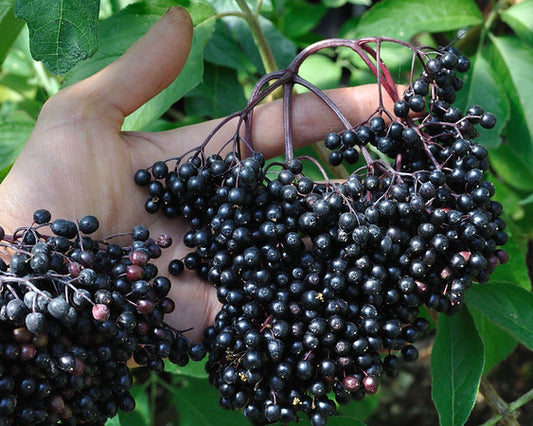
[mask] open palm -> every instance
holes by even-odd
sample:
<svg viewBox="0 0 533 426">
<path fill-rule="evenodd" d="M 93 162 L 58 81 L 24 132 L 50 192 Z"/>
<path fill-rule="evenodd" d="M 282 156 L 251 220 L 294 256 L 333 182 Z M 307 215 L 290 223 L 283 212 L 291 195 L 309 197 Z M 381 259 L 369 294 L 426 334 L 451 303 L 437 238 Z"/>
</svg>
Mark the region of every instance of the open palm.
<svg viewBox="0 0 533 426">
<path fill-rule="evenodd" d="M 124 118 L 158 93 L 175 79 L 186 62 L 192 38 L 192 24 L 186 10 L 172 7 L 159 22 L 122 57 L 100 72 L 76 84 L 62 90 L 45 104 L 32 134 L 9 174 L 0 186 L 2 209 L 1 225 L 10 233 L 18 226 L 31 224 L 32 212 L 41 207 L 50 210 L 53 218 L 75 219 L 90 214 L 99 218 L 101 237 L 131 230 L 134 225 L 141 224 L 147 226 L 154 237 L 162 233 L 170 234 L 175 242 L 158 261 L 160 273 L 166 273 L 166 266 L 171 259 L 183 257 L 188 250 L 181 242 L 186 223 L 146 213 L 143 207 L 147 194 L 132 182 L 136 169 L 147 167 L 156 161 L 177 156 L 200 144 L 217 122 L 209 122 L 161 133 L 120 132 Z M 180 329 L 193 328 L 189 335 L 196 340 L 200 339 L 202 331 L 212 321 L 219 306 L 213 288 L 199 280 L 194 273 L 185 273 L 175 280 L 170 294 L 177 306 L 170 323 Z M 316 98 L 302 94 L 294 102 L 295 144 L 301 145 L 321 139 L 328 131 L 339 129 L 338 119 Z M 269 157 L 280 153 L 283 147 L 282 107 L 277 101 L 260 106 L 254 115 L 254 132 L 255 148 Z M 375 85 L 334 90 L 327 93 L 353 122 L 364 118 L 376 108 L 377 90 Z M 212 140 L 213 149 L 227 140 L 234 132 L 230 125 Z"/>
</svg>

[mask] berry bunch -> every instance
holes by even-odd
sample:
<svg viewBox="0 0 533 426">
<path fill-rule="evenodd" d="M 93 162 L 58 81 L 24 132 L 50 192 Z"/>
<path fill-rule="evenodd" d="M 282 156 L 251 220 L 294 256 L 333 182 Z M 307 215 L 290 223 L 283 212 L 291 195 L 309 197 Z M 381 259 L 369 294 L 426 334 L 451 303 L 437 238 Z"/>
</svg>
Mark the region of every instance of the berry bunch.
<svg viewBox="0 0 533 426">
<path fill-rule="evenodd" d="M 494 186 L 484 178 L 488 168 L 487 149 L 474 142 L 477 123 L 487 128 L 494 126 L 494 116 L 473 105 L 464 114 L 452 104 L 462 83 L 456 74 L 467 70 L 470 62 L 453 48 L 431 51 L 391 39 L 374 38 L 361 40 L 328 40 L 309 47 L 297 56 L 287 70 L 271 73 L 259 81 L 246 108 L 222 121 L 196 150 L 136 172 L 135 182 L 150 192 L 145 207 L 151 214 L 161 210 L 167 217 L 184 217 L 190 226 L 183 243 L 192 250 L 182 259 L 173 260 L 168 270 L 178 276 L 185 268 L 195 270 L 215 287 L 222 306 L 213 325 L 204 331 L 209 358 L 206 366 L 211 383 L 219 390 L 221 407 L 241 410 L 255 424 L 295 421 L 303 411 L 314 425 L 323 425 L 338 406 L 376 392 L 382 375 L 396 376 L 401 361 L 415 361 L 419 355 L 413 343 L 429 329 L 429 323 L 418 314 L 423 305 L 451 315 L 463 306 L 464 294 L 474 281 L 485 282 L 496 266 L 507 260 L 507 254 L 499 248 L 507 239 L 501 204 L 492 200 Z M 353 126 L 326 95 L 298 76 L 298 68 L 307 56 L 325 47 L 346 46 L 357 52 L 377 77 L 380 92 L 378 108 L 366 120 Z M 323 101 L 337 116 L 346 129 L 328 134 L 323 142 L 331 151 L 330 164 L 366 162 L 342 182 L 330 180 L 315 158 L 293 156 L 291 114 L 292 86 L 302 84 Z M 280 85 L 284 90 L 285 162 L 266 164 L 261 153 L 254 152 L 251 129 L 253 108 Z M 411 78 L 409 87 L 401 100 L 379 52 L 382 42 L 398 43 L 410 48 L 423 69 L 420 78 Z M 240 118 L 234 138 L 228 141 L 229 153 L 206 155 L 204 150 L 214 134 L 234 118 Z M 316 183 L 304 174 L 307 163 L 321 170 L 325 180 Z M 394 112 L 388 111 L 381 102 L 383 89 L 394 99 Z"/>
<path fill-rule="evenodd" d="M 173 311 L 175 303 L 166 296 L 170 289 L 170 279 L 158 275 L 158 270 L 151 260 L 161 255 L 161 249 L 171 245 L 171 238 L 165 235 L 152 239 L 146 226 L 135 226 L 131 232 L 99 240 L 90 237 L 100 226 L 95 216 L 84 216 L 77 222 L 61 219 L 52 220 L 49 211 L 42 209 L 35 212 L 33 225 L 15 230 L 14 235 L 8 237 L 0 227 L 0 245 L 5 261 L 0 259 L 0 424 L 79 424 L 104 424 L 107 419 L 116 415 L 118 409 L 131 412 L 136 405 L 129 392 L 133 380 L 127 362 L 132 356 L 136 362 L 158 372 L 163 370 L 163 357 L 184 365 L 188 360 L 189 342 L 181 333 L 164 324 L 164 315 Z M 129 245 L 117 245 L 118 237 Z"/>
</svg>

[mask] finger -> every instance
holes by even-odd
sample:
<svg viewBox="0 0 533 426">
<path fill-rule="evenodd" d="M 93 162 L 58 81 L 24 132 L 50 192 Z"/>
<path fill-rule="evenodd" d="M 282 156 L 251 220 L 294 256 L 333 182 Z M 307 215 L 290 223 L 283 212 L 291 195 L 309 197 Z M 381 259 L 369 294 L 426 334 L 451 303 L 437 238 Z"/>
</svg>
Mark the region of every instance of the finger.
<svg viewBox="0 0 533 426">
<path fill-rule="evenodd" d="M 110 114 L 113 119 L 121 123 L 124 118 L 159 93 L 176 78 L 183 68 L 189 54 L 192 40 L 192 21 L 186 10 L 180 7 L 171 7 L 145 35 L 136 42 L 118 59 L 94 75 L 59 92 L 57 97 L 67 101 L 69 105 L 74 106 L 73 111 L 91 111 L 102 116 Z"/>
<path fill-rule="evenodd" d="M 294 98 L 292 113 L 293 126 L 291 126 L 293 145 L 295 149 L 317 141 L 323 140 L 327 133 L 334 131 L 339 131 L 345 127 L 338 116 L 320 99 L 311 93 L 304 96 L 298 96 Z M 281 154 L 284 149 L 284 129 L 282 104 L 279 100 L 277 103 L 266 104 L 254 114 L 254 128 L 253 135 L 254 150 L 262 152 L 267 158 Z M 353 126 L 369 119 L 371 115 L 377 111 L 379 106 L 379 94 L 378 85 L 372 84 L 326 91 L 327 95 Z M 393 100 L 383 91 L 382 96 L 383 107 L 388 110 L 392 110 Z"/>
<path fill-rule="evenodd" d="M 342 122 L 332 110 L 321 100 L 312 94 L 306 93 L 294 97 L 292 109 L 292 132 L 294 149 L 323 139 L 329 131 L 339 131 L 344 128 Z M 258 106 L 254 112 L 252 137 L 255 151 L 261 152 L 268 158 L 281 154 L 284 149 L 283 105 L 281 100 Z M 352 87 L 324 91 L 351 124 L 355 125 L 368 119 L 377 109 L 379 105 L 379 94 L 377 84 Z M 157 153 L 161 156 L 161 151 L 167 154 L 167 158 L 181 155 L 188 150 L 200 144 L 222 120 L 213 120 L 206 122 L 156 134 L 136 133 L 130 135 L 150 140 L 158 147 Z M 237 118 L 222 127 L 213 137 L 206 149 L 207 153 L 217 152 L 224 144 L 232 139 L 236 130 Z M 382 106 L 388 110 L 392 110 L 393 102 L 390 97 L 383 92 Z M 144 167 L 151 162 L 159 160 L 163 158 L 144 158 L 138 167 Z"/>
</svg>

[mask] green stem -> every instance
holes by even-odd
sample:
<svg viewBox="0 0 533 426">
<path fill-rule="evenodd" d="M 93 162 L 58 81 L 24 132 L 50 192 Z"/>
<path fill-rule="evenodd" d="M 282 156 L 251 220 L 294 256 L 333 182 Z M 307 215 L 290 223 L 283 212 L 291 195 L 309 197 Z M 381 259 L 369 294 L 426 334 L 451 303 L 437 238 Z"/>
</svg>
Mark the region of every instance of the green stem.
<svg viewBox="0 0 533 426">
<path fill-rule="evenodd" d="M 517 425 L 519 424 L 517 420 L 518 414 L 517 410 L 524 405 L 533 400 L 533 388 L 514 401 L 509 404 L 504 403 L 506 408 L 504 412 L 500 412 L 492 417 L 487 421 L 480 426 L 491 426 L 496 425 L 499 421 L 502 424 L 512 424 Z M 485 397 L 487 396 L 482 392 Z M 481 392 L 481 386 L 480 389 Z"/>
<path fill-rule="evenodd" d="M 275 71 L 278 69 L 272 51 L 259 22 L 258 16 L 252 12 L 245 0 L 236 0 L 236 1 L 244 15 L 252 32 L 257 47 L 258 47 L 265 70 L 267 74 Z"/>
<path fill-rule="evenodd" d="M 235 11 L 231 11 L 229 12 L 223 12 L 219 13 L 207 18 L 204 22 L 213 19 L 219 19 L 227 17 L 237 17 L 245 19 L 246 17 L 243 13 Z"/>
<path fill-rule="evenodd" d="M 256 6 L 256 8 L 254 14 L 255 16 L 259 16 L 263 1 L 264 0 L 258 0 Z"/>
</svg>

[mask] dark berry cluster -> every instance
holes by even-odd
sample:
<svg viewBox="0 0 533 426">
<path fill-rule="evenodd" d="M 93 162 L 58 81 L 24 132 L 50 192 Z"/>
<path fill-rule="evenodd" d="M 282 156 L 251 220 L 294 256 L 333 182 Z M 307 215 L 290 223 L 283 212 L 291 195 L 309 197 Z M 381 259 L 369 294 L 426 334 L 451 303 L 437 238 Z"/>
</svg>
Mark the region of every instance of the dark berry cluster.
<svg viewBox="0 0 533 426">
<path fill-rule="evenodd" d="M 378 80 L 396 101 L 393 115 L 381 104 L 366 121 L 351 126 L 329 99 L 295 75 L 304 55 L 342 41 L 326 42 L 299 55 L 285 73 L 275 73 L 261 80 L 257 88 L 274 79 L 287 90 L 283 102 L 290 102 L 290 79 L 309 88 L 337 113 L 347 129 L 326 135 L 332 165 L 357 163 L 360 157 L 367 163 L 342 182 L 327 179 L 318 183 L 305 175 L 304 165 L 321 166 L 311 157 L 293 158 L 290 130 L 286 132 L 286 162 L 266 164 L 262 155 L 253 151 L 250 128 L 237 129 L 229 155 L 203 153 L 208 141 L 176 160 L 160 161 L 135 173 L 135 183 L 148 189 L 147 212 L 161 211 L 168 217 L 185 217 L 190 227 L 183 240 L 191 253 L 170 263 L 170 272 L 177 275 L 186 268 L 197 272 L 215 287 L 222 306 L 213 325 L 203 333 L 210 355 L 206 366 L 210 381 L 219 390 L 221 407 L 240 410 L 254 424 L 296 421 L 303 412 L 315 426 L 325 424 L 341 405 L 376 392 L 382 375 L 397 376 L 401 360 L 409 362 L 419 358 L 414 342 L 429 329 L 429 322 L 419 315 L 422 305 L 450 315 L 462 308 L 465 292 L 474 281 L 485 282 L 496 266 L 507 260 L 507 254 L 499 248 L 507 239 L 501 204 L 492 200 L 494 186 L 484 178 L 488 168 L 487 149 L 473 141 L 478 123 L 487 128 L 494 126 L 493 116 L 475 105 L 464 114 L 451 104 L 461 83 L 455 72 L 466 72 L 470 63 L 453 48 L 439 51 L 431 57 L 413 47 L 425 67 L 421 77 L 411 83 L 402 100 L 397 97 L 382 64 L 377 68 Z M 240 113 L 240 123 L 251 123 L 251 112 L 260 98 L 276 87 L 276 81 L 263 91 L 254 89 L 248 107 Z M 365 42 L 346 41 L 346 46 L 375 55 Z M 285 114 L 284 127 L 291 129 L 291 114 Z M 243 156 L 241 142 L 250 152 Z"/>
<path fill-rule="evenodd" d="M 100 225 L 94 216 L 84 216 L 77 222 L 61 219 L 51 220 L 50 213 L 44 209 L 34 212 L 34 222 L 31 226 L 19 229 L 10 237 L 1 230 L 0 246 L 4 260 L 0 260 L 0 425 L 44 424 L 103 424 L 120 410 L 132 411 L 136 405 L 129 392 L 133 379 L 127 363 L 130 358 L 156 372 L 164 370 L 163 357 L 184 365 L 188 360 L 189 342 L 181 333 L 164 324 L 164 316 L 174 310 L 174 302 L 167 297 L 170 287 L 170 279 L 158 275 L 158 270 L 151 260 L 160 256 L 162 249 L 171 245 L 171 239 L 164 235 L 154 240 L 145 226 L 135 226 L 131 232 L 102 240 L 90 238 Z M 120 239 L 125 245 L 114 243 Z"/>
</svg>

